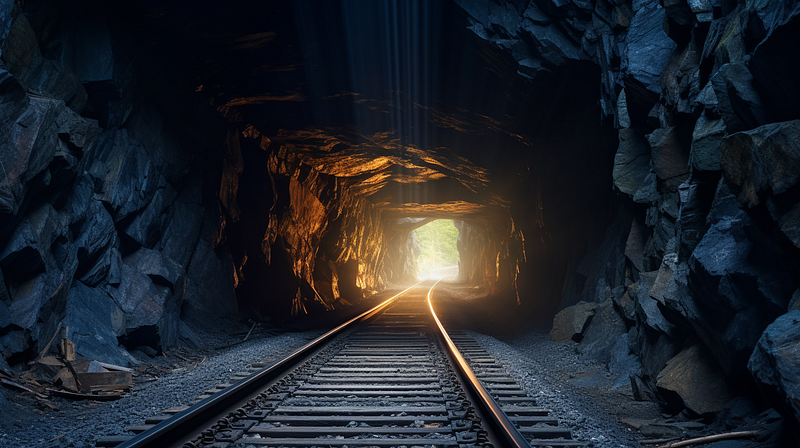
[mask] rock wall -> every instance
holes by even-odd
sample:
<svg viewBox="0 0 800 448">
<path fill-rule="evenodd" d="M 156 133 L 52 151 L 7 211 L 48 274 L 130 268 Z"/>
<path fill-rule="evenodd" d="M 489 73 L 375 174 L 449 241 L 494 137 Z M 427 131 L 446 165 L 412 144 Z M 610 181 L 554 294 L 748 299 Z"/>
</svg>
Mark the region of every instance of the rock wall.
<svg viewBox="0 0 800 448">
<path fill-rule="evenodd" d="M 611 368 L 628 372 L 637 398 L 659 400 L 674 411 L 685 409 L 704 416 L 721 411 L 727 397 L 735 393 L 766 401 L 791 421 L 798 422 L 797 370 L 792 371 L 800 327 L 789 323 L 798 306 L 798 205 L 800 89 L 797 42 L 800 37 L 800 4 L 793 2 L 723 1 L 555 1 L 503 2 L 458 0 L 471 15 L 473 32 L 512 54 L 522 75 L 532 79 L 576 59 L 590 61 L 602 68 L 601 104 L 605 115 L 613 117 L 620 136 L 612 174 L 621 209 L 615 221 L 566 282 L 561 306 L 570 306 L 581 300 L 597 304 L 579 348 L 613 364 Z M 680 379 L 693 375 L 703 381 L 686 383 Z M 626 356 L 609 357 L 615 346 Z"/>
<path fill-rule="evenodd" d="M 70 11 L 48 2 L 27 2 L 23 13 L 22 2 L 1 2 L 0 7 L 0 162 L 3 171 L 0 193 L 0 371 L 39 352 L 56 336 L 73 340 L 77 355 L 123 365 L 136 361 L 126 350 L 141 346 L 162 347 L 196 343 L 186 319 L 237 319 L 231 264 L 225 250 L 215 246 L 219 212 L 209 190 L 219 183 L 220 135 L 224 137 L 224 125 L 180 97 L 182 91 L 169 84 L 172 74 L 144 63 L 147 56 L 115 32 L 115 26 L 101 13 L 76 18 Z"/>
</svg>

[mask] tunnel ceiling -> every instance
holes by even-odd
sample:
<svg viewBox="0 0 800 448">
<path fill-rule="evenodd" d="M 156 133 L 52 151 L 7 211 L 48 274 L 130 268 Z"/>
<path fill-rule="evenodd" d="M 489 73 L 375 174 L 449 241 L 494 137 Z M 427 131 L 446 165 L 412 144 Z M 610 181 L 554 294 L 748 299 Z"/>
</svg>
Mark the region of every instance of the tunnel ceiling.
<svg viewBox="0 0 800 448">
<path fill-rule="evenodd" d="M 599 74 L 590 67 L 567 66 L 562 73 L 542 76 L 536 85 L 517 75 L 517 63 L 467 30 L 467 14 L 454 3 L 438 2 L 390 11 L 385 3 L 359 2 L 240 2 L 234 7 L 220 7 L 214 2 L 151 2 L 148 7 L 116 7 L 133 35 L 146 35 L 152 55 L 185 74 L 189 86 L 248 136 L 258 139 L 263 149 L 280 144 L 284 156 L 300 161 L 325 174 L 337 177 L 341 183 L 383 210 L 398 216 L 432 216 L 493 221 L 509 207 L 517 185 L 514 179 L 535 159 L 564 149 L 540 144 L 558 137 L 564 122 L 577 108 L 594 109 Z M 587 87 L 593 95 L 580 96 Z"/>
</svg>

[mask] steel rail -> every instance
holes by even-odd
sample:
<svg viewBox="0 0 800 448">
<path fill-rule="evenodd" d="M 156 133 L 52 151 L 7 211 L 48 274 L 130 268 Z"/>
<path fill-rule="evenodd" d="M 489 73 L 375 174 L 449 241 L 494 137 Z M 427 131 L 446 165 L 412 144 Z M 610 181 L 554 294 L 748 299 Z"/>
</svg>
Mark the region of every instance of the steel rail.
<svg viewBox="0 0 800 448">
<path fill-rule="evenodd" d="M 330 340 L 355 324 L 371 317 L 384 309 L 397 298 L 422 283 L 421 281 L 384 301 L 380 304 L 338 326 L 298 349 L 279 362 L 260 371 L 236 383 L 162 422 L 147 431 L 141 433 L 117 446 L 117 448 L 164 448 L 185 442 L 198 435 L 228 413 L 236 409 L 261 392 L 272 381 L 280 377 L 324 347 Z"/>
<path fill-rule="evenodd" d="M 448 334 L 435 312 L 432 303 L 432 292 L 441 279 L 430 288 L 427 297 L 428 304 L 433 318 L 438 328 L 440 335 L 445 342 L 447 350 L 456 363 L 465 385 L 471 389 L 478 399 L 476 405 L 480 406 L 483 413 L 488 416 L 498 436 L 502 437 L 507 444 L 504 446 L 515 448 L 532 448 L 525 437 L 518 430 L 480 382 L 463 357 Z"/>
</svg>

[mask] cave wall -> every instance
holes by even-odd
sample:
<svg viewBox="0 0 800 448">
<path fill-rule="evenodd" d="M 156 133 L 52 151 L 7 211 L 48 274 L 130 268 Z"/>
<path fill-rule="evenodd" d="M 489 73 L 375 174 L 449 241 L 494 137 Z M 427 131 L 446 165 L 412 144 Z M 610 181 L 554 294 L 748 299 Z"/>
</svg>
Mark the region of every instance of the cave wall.
<svg viewBox="0 0 800 448">
<path fill-rule="evenodd" d="M 619 137 L 612 174 L 618 212 L 604 234 L 579 259 L 563 286 L 562 308 L 582 301 L 591 302 L 592 316 L 579 349 L 611 364 L 612 371 L 629 372 L 636 398 L 658 400 L 674 413 L 685 408 L 694 415 L 718 413 L 732 396 L 741 393 L 779 409 L 791 423 L 800 420 L 797 407 L 798 337 L 798 260 L 798 128 L 800 121 L 797 42 L 800 35 L 800 6 L 797 2 L 695 1 L 500 2 L 461 0 L 457 2 L 471 15 L 473 32 L 514 56 L 520 75 L 534 80 L 573 61 L 590 61 L 602 69 L 601 104 L 604 116 L 613 118 Z M 703 379 L 695 384 L 679 380 L 689 375 Z M 712 397 L 702 390 L 716 390 Z"/>
<path fill-rule="evenodd" d="M 192 319 L 207 322 L 237 318 L 231 261 L 225 249 L 216 245 L 220 215 L 213 192 L 219 184 L 225 126 L 206 109 L 185 98 L 186 91 L 173 74 L 149 62 L 146 53 L 126 36 L 121 25 L 100 6 L 83 15 L 55 2 L 0 3 L 0 160 L 3 171 L 0 194 L 0 371 L 41 351 L 52 337 L 71 338 L 78 355 L 123 365 L 136 361 L 125 351 L 142 345 L 158 348 L 198 342 L 185 322 Z"/>
</svg>

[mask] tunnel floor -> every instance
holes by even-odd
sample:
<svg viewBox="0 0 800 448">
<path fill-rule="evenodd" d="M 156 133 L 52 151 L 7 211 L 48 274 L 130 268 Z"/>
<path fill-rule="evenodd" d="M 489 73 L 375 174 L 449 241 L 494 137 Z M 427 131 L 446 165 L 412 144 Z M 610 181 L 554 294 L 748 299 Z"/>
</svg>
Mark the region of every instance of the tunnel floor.
<svg viewBox="0 0 800 448">
<path fill-rule="evenodd" d="M 253 363 L 275 360 L 320 335 L 326 328 L 306 329 L 315 323 L 311 320 L 293 322 L 294 329 L 256 329 L 246 342 L 240 331 L 235 332 L 195 328 L 205 345 L 193 351 L 185 348 L 169 350 L 137 366 L 133 388 L 127 396 L 114 402 L 76 401 L 55 397 L 44 400 L 0 389 L 0 393 L 10 402 L 6 409 L 14 414 L 2 416 L 9 424 L 0 441 L 15 446 L 37 447 L 60 446 L 90 447 L 98 437 L 123 433 L 126 427 L 143 424 L 148 417 L 161 414 L 168 408 L 191 404 L 207 390 L 213 389 Z M 599 446 L 643 446 L 636 441 L 642 439 L 641 425 L 655 426 L 686 425 L 685 421 L 665 421 L 655 403 L 634 401 L 629 382 L 617 378 L 601 364 L 576 353 L 575 342 L 558 343 L 551 341 L 548 327 L 541 327 L 521 334 L 492 336 L 475 330 L 468 332 L 499 361 L 510 369 L 511 375 L 542 406 L 549 408 L 562 425 L 572 430 L 575 438 Z M 478 286 L 445 282 L 434 298 L 449 325 L 469 330 L 499 317 L 486 312 L 492 307 L 484 302 L 486 296 Z M 388 291 L 374 297 L 375 301 L 383 299 Z"/>
</svg>

